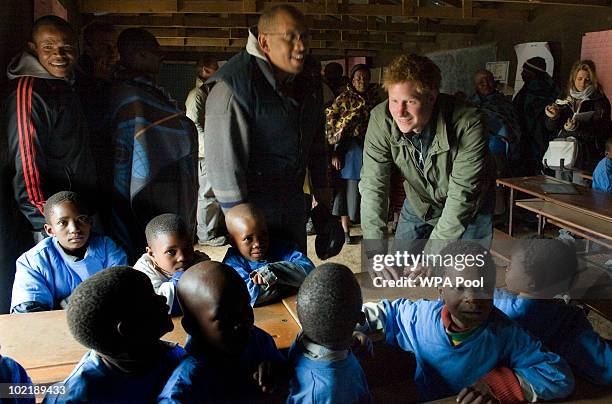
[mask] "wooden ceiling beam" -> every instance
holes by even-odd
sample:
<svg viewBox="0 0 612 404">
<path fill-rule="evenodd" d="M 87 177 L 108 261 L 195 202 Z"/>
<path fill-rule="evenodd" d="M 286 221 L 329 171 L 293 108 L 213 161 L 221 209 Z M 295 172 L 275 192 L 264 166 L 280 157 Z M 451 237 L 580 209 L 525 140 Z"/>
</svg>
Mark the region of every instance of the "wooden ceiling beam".
<svg viewBox="0 0 612 404">
<path fill-rule="evenodd" d="M 244 15 L 233 15 L 228 18 L 216 17 L 201 15 L 190 15 L 176 14 L 172 16 L 142 16 L 112 15 L 96 17 L 89 15 L 84 16 L 84 22 L 88 23 L 94 20 L 107 22 L 121 28 L 125 27 L 142 26 L 147 28 L 158 27 L 184 27 L 188 29 L 205 28 L 232 28 L 245 29 L 256 24 L 258 16 Z M 443 24 L 425 20 L 420 32 L 418 23 L 390 23 L 373 21 L 374 17 L 368 18 L 367 31 L 374 32 L 396 32 L 455 33 L 475 34 L 478 30 L 477 25 Z M 347 30 L 364 31 L 364 24 L 354 21 L 342 21 L 311 19 L 310 27 L 314 30 L 342 31 Z M 182 24 L 175 23 L 181 18 Z"/>
<path fill-rule="evenodd" d="M 224 1 L 210 0 L 144 0 L 80 0 L 80 13 L 104 13 L 122 14 L 131 13 L 192 13 L 215 14 L 258 14 L 266 7 L 278 3 L 243 0 L 239 1 L 233 0 Z M 421 7 L 417 6 L 409 0 L 401 4 L 397 5 L 381 4 L 354 4 L 338 3 L 336 7 L 323 3 L 300 2 L 302 3 L 291 3 L 308 15 L 360 16 L 364 17 L 373 16 L 398 16 L 464 19 L 462 8 L 450 7 Z M 527 21 L 528 12 L 520 10 L 507 10 L 475 8 L 471 18 L 480 19 L 497 19 Z M 553 1 L 574 1 L 593 2 L 610 1 L 608 0 L 549 0 Z"/>
<path fill-rule="evenodd" d="M 210 47 L 185 47 L 181 48 L 171 47 L 163 47 L 160 49 L 164 52 L 165 60 L 180 61 L 191 61 L 195 63 L 196 55 L 202 53 L 218 55 L 220 59 L 224 57 L 230 57 L 243 49 L 235 47 Z M 361 50 L 341 49 L 312 49 L 310 53 L 320 58 L 327 58 L 325 57 L 335 58 L 347 56 L 357 56 L 374 57 L 379 53 L 375 50 L 369 50 L 365 49 Z"/>
</svg>

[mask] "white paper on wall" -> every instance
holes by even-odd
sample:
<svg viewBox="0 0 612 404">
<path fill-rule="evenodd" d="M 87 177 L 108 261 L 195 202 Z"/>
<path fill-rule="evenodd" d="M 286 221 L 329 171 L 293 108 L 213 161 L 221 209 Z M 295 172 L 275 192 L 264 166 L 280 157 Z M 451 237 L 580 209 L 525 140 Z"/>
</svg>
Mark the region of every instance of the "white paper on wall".
<svg viewBox="0 0 612 404">
<path fill-rule="evenodd" d="M 546 62 L 546 71 L 552 78 L 554 67 L 554 61 L 548 42 L 533 42 L 529 43 L 524 43 L 515 45 L 515 50 L 517 57 L 517 68 L 514 89 L 514 98 L 524 84 L 522 77 L 521 78 L 522 67 L 525 61 L 534 57 L 542 57 Z"/>
</svg>

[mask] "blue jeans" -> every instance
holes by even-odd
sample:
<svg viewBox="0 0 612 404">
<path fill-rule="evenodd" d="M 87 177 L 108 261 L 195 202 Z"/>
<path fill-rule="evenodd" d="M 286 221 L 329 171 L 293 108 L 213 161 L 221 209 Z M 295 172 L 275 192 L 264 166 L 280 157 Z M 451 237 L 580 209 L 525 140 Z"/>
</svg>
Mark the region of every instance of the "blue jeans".
<svg viewBox="0 0 612 404">
<path fill-rule="evenodd" d="M 409 249 L 410 251 L 419 252 L 423 249 L 434 227 L 414 214 L 411 210 L 407 198 L 402 207 L 395 236 L 395 240 L 407 242 L 411 242 Z M 464 240 L 474 240 L 481 244 L 486 248 L 490 249 L 493 231 L 492 222 L 494 199 L 491 201 L 487 200 L 481 208 L 479 212 L 465 230 L 461 237 Z"/>
</svg>

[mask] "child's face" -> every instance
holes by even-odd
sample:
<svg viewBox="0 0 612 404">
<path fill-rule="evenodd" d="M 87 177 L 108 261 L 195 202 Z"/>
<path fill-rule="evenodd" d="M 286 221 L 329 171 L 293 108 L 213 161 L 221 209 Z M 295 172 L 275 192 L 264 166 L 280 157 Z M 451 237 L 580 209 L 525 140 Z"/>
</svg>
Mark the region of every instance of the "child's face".
<svg viewBox="0 0 612 404">
<path fill-rule="evenodd" d="M 49 25 L 40 27 L 33 38 L 33 42 L 28 43 L 29 47 L 36 55 L 40 63 L 52 76 L 62 78 L 69 76 L 73 69 L 76 56 L 76 39 L 73 34 L 64 31 L 57 27 Z"/>
<path fill-rule="evenodd" d="M 86 247 L 89 239 L 91 228 L 91 221 L 89 216 L 85 214 L 81 214 L 75 204 L 69 201 L 53 206 L 52 212 L 49 218 L 49 223 L 45 223 L 44 228 L 47 234 L 52 237 L 56 237 L 61 247 L 68 253 L 77 253 Z"/>
<path fill-rule="evenodd" d="M 452 269 L 445 274 L 453 281 L 453 287 L 443 287 L 441 290 L 441 295 L 450 313 L 454 323 L 461 328 L 466 329 L 473 328 L 479 325 L 487 319 L 492 309 L 492 300 L 494 281 L 488 280 L 481 268 L 469 267 L 460 272 Z M 480 276 L 484 276 L 484 287 L 476 286 L 469 287 L 464 284 L 458 285 L 457 278 L 461 277 L 466 281 L 480 281 Z"/>
<path fill-rule="evenodd" d="M 220 297 L 212 297 L 206 304 L 202 304 L 201 310 L 198 310 L 198 320 L 199 332 L 209 346 L 222 352 L 225 354 L 234 356 L 239 355 L 243 352 L 248 342 L 251 328 L 254 323 L 254 316 L 253 311 L 250 305 L 250 297 L 244 285 L 240 285 L 241 287 L 230 290 L 226 289 Z"/>
<path fill-rule="evenodd" d="M 230 236 L 234 247 L 237 248 L 242 256 L 252 261 L 261 261 L 266 259 L 269 244 L 269 239 L 267 227 L 263 220 L 257 220 L 254 218 L 247 218 L 243 217 L 236 220 L 233 226 L 231 226 Z"/>
<path fill-rule="evenodd" d="M 146 248 L 147 253 L 153 260 L 157 266 L 167 274 L 171 276 L 176 272 L 187 269 L 193 262 L 195 256 L 191 240 L 187 236 L 175 234 L 161 234 L 153 240 Z"/>
</svg>

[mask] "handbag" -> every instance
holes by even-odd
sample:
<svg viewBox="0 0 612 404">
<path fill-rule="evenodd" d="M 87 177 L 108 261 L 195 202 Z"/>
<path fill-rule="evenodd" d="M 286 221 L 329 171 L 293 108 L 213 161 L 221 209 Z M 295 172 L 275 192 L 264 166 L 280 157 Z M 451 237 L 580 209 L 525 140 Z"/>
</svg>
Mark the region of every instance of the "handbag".
<svg viewBox="0 0 612 404">
<path fill-rule="evenodd" d="M 575 166 L 578 154 L 579 145 L 577 139 L 573 137 L 568 137 L 564 138 L 557 138 L 550 141 L 547 149 L 544 155 L 542 162 L 545 167 L 556 169 L 573 169 Z"/>
</svg>

